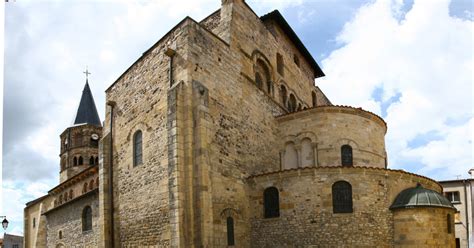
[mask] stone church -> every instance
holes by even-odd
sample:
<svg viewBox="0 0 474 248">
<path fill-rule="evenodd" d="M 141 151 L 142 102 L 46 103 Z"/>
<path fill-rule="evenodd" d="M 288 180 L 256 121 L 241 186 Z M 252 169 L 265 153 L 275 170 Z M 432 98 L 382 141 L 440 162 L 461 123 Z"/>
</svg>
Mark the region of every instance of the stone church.
<svg viewBox="0 0 474 248">
<path fill-rule="evenodd" d="M 274 11 L 259 18 L 243 0 L 223 0 L 221 8 L 199 22 L 187 16 L 150 48 L 106 90 L 106 119 L 100 122 L 88 82 L 85 86 L 74 124 L 60 135 L 60 183 L 42 197 L 26 204 L 24 224 L 25 247 L 455 247 L 453 217 L 456 210 L 442 194 L 442 187 L 434 180 L 404 171 L 388 169 L 384 137 L 388 126 L 381 117 L 360 108 L 334 105 L 316 85 L 324 73 L 301 41 L 279 12 Z"/>
</svg>

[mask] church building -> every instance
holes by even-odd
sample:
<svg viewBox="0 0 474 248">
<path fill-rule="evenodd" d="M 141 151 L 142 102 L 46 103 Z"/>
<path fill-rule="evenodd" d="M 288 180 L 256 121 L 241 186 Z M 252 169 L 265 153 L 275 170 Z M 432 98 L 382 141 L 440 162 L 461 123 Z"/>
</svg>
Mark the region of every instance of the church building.
<svg viewBox="0 0 474 248">
<path fill-rule="evenodd" d="M 187 16 L 152 46 L 106 90 L 106 114 L 102 127 L 87 81 L 74 123 L 60 135 L 60 183 L 45 196 L 28 203 L 25 209 L 25 247 L 455 247 L 454 220 L 455 208 L 442 194 L 442 186 L 432 179 L 400 170 L 389 169 L 384 137 L 387 131 L 387 124 L 381 117 L 360 108 L 334 105 L 318 86 L 318 79 L 325 74 L 278 10 L 259 17 L 243 0 L 222 0 L 221 8 L 199 22 Z"/>
</svg>

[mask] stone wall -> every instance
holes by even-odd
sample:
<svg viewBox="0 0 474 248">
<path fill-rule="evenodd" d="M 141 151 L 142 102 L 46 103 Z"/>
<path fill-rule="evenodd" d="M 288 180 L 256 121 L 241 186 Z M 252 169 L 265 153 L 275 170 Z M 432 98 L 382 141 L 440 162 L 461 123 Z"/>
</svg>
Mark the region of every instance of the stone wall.
<svg viewBox="0 0 474 248">
<path fill-rule="evenodd" d="M 113 154 L 114 222 L 116 237 L 115 244 L 119 246 L 146 246 L 150 245 L 169 246 L 173 235 L 179 235 L 179 222 L 176 218 L 182 218 L 180 214 L 173 211 L 178 207 L 174 202 L 178 200 L 176 192 L 178 185 L 175 180 L 177 167 L 173 161 L 168 161 L 168 156 L 174 156 L 175 150 L 169 150 L 172 140 L 176 133 L 169 136 L 172 126 L 176 125 L 176 121 L 169 122 L 167 115 L 173 111 L 168 104 L 170 92 L 170 85 L 169 72 L 170 59 L 164 52 L 169 48 L 175 49 L 176 54 L 173 58 L 173 73 L 172 84 L 177 85 L 187 77 L 187 67 L 195 66 L 186 62 L 188 39 L 187 32 L 190 19 L 186 18 L 176 26 L 141 57 L 106 91 L 106 98 L 108 102 L 114 102 L 113 131 Z M 143 163 L 137 166 L 133 165 L 133 136 L 139 129 L 142 133 Z M 110 113 L 108 111 L 105 122 L 104 137 L 109 133 Z M 104 150 L 103 157 L 109 157 L 109 150 Z M 104 189 L 103 194 L 108 194 Z"/>
<path fill-rule="evenodd" d="M 48 196 L 44 196 L 33 201 L 27 204 L 24 210 L 24 235 L 24 248 L 42 247 L 46 247 L 46 217 L 41 214 L 52 207 L 53 197 Z"/>
<path fill-rule="evenodd" d="M 398 193 L 407 188 L 414 187 L 419 182 L 425 187 L 440 192 L 441 188 L 436 182 L 429 179 L 405 172 L 373 168 L 349 167 L 317 167 L 292 170 L 265 174 L 249 178 L 250 204 L 252 233 L 251 231 L 251 247 L 292 247 L 307 246 L 330 247 L 393 247 L 393 215 L 389 209 Z M 332 194 L 332 184 L 341 180 L 348 182 L 352 185 L 353 213 L 333 213 Z M 280 204 L 280 217 L 264 219 L 263 192 L 267 187 L 275 187 L 279 190 Z"/>
<path fill-rule="evenodd" d="M 46 213 L 47 225 L 47 247 L 55 247 L 58 245 L 62 244 L 66 247 L 88 247 L 93 248 L 98 247 L 99 236 L 98 223 L 99 215 L 97 190 L 95 190 L 62 206 Z M 90 206 L 92 210 L 92 230 L 88 231 L 82 231 L 82 216 L 83 210 L 86 206 Z M 59 237 L 60 230 L 62 233 L 62 238 Z"/>
<path fill-rule="evenodd" d="M 441 247 L 446 248 L 455 247 L 454 215 L 455 211 L 453 209 L 443 208 L 412 208 L 410 209 L 403 209 L 395 210 L 393 215 L 394 227 L 394 247 L 413 248 L 422 248 Z M 447 215 L 450 215 L 450 222 L 448 222 Z"/>
<path fill-rule="evenodd" d="M 359 109 L 347 107 L 335 106 L 327 106 L 325 107 L 318 107 L 296 113 L 285 115 L 277 118 L 280 125 L 280 141 L 278 145 L 282 154 L 282 161 L 285 157 L 285 146 L 290 142 L 295 145 L 299 158 L 299 167 L 304 166 L 302 162 L 301 148 L 303 139 L 309 139 L 313 145 L 314 153 L 314 162 L 306 164 L 313 166 L 341 166 L 341 145 L 350 145 L 352 148 L 354 166 L 368 166 L 382 168 L 386 167 L 385 159 L 386 155 L 384 138 L 386 131 L 386 124 L 381 118 L 369 112 Z M 286 168 L 283 160 L 281 168 Z"/>
</svg>

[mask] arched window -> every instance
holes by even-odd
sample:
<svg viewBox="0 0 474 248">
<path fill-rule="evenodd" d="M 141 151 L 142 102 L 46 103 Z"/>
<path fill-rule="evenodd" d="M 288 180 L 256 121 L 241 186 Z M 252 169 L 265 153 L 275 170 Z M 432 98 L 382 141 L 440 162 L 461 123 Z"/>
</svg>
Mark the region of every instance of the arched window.
<svg viewBox="0 0 474 248">
<path fill-rule="evenodd" d="M 77 166 L 77 162 L 78 162 L 76 157 L 74 157 L 73 160 L 73 165 L 76 166 Z"/>
<path fill-rule="evenodd" d="M 264 217 L 267 218 L 279 217 L 280 216 L 279 209 L 279 193 L 277 188 L 273 187 L 270 187 L 264 190 Z"/>
<path fill-rule="evenodd" d="M 94 179 L 92 179 L 89 184 L 89 190 L 92 190 L 94 186 Z"/>
<path fill-rule="evenodd" d="M 62 239 L 62 231 L 59 231 L 58 236 L 59 239 Z"/>
<path fill-rule="evenodd" d="M 142 158 L 142 132 L 139 130 L 135 132 L 133 140 L 133 165 L 136 166 L 141 165 L 143 161 Z"/>
<path fill-rule="evenodd" d="M 317 106 L 317 102 L 316 93 L 314 92 L 312 92 L 312 103 L 313 107 L 316 107 Z"/>
<path fill-rule="evenodd" d="M 83 165 L 83 158 L 81 155 L 78 160 L 78 165 Z"/>
<path fill-rule="evenodd" d="M 92 155 L 89 160 L 89 164 L 92 165 L 94 165 L 94 158 Z"/>
<path fill-rule="evenodd" d="M 314 157 L 313 146 L 311 140 L 308 138 L 304 138 L 301 142 L 301 166 L 304 167 L 309 167 L 314 165 Z"/>
<path fill-rule="evenodd" d="M 227 245 L 229 246 L 233 246 L 235 245 L 234 232 L 234 221 L 232 217 L 227 217 Z"/>
<path fill-rule="evenodd" d="M 298 167 L 297 152 L 295 146 L 296 145 L 292 142 L 288 142 L 287 144 L 286 142 L 285 149 L 284 160 L 283 169 L 289 169 L 296 168 Z"/>
<path fill-rule="evenodd" d="M 341 158 L 342 166 L 353 166 L 353 160 L 352 147 L 349 145 L 345 145 L 341 146 Z"/>
<path fill-rule="evenodd" d="M 63 196 L 64 201 L 67 202 L 68 200 L 68 195 L 66 191 Z"/>
<path fill-rule="evenodd" d="M 95 157 L 95 164 L 98 165 L 99 163 L 99 158 L 97 157 Z"/>
<path fill-rule="evenodd" d="M 450 235 L 452 232 L 452 224 L 451 215 L 449 214 L 447 214 L 447 231 Z"/>
<path fill-rule="evenodd" d="M 87 192 L 88 186 L 86 181 L 83 186 L 83 193 Z"/>
<path fill-rule="evenodd" d="M 62 204 L 63 198 L 63 196 L 61 195 L 59 195 L 59 204 Z"/>
<path fill-rule="evenodd" d="M 272 93 L 272 85 L 270 77 L 270 71 L 264 61 L 260 59 L 257 59 L 256 63 L 255 72 L 255 81 L 257 85 L 258 88 L 263 89 L 269 94 L 271 95 Z M 265 90 L 264 88 L 265 85 Z"/>
<path fill-rule="evenodd" d="M 280 88 L 280 94 L 282 102 L 282 103 L 285 107 L 287 103 L 287 90 L 285 86 L 283 85 L 281 85 Z"/>
<path fill-rule="evenodd" d="M 296 101 L 296 97 L 292 94 L 290 94 L 288 103 L 288 107 L 287 107 L 290 112 L 292 112 L 296 111 L 297 105 Z"/>
<path fill-rule="evenodd" d="M 334 213 L 352 213 L 353 211 L 352 196 L 352 187 L 348 182 L 344 181 L 338 181 L 333 184 L 332 189 L 333 214 Z"/>
<path fill-rule="evenodd" d="M 71 189 L 70 189 L 69 193 L 69 197 L 71 200 L 74 196 L 73 190 Z"/>
<path fill-rule="evenodd" d="M 92 210 L 90 206 L 86 206 L 83 210 L 82 215 L 82 231 L 88 231 L 92 229 Z"/>
</svg>

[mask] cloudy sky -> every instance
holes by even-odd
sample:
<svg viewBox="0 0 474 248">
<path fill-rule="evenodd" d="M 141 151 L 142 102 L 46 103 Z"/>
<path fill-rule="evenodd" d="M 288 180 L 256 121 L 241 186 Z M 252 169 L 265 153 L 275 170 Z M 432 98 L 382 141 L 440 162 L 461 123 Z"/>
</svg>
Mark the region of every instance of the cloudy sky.
<svg viewBox="0 0 474 248">
<path fill-rule="evenodd" d="M 257 14 L 262 15 L 275 9 L 279 9 L 328 76 L 316 81 L 333 103 L 361 107 L 382 116 L 389 124 L 386 139 L 390 169 L 402 169 L 441 180 L 470 176 L 466 173 L 473 165 L 472 129 L 474 124 L 473 105 L 473 6 L 469 0 L 372 0 L 368 1 L 344 0 L 247 1 Z M 89 80 L 102 121 L 105 113 L 104 90 L 144 52 L 172 27 L 187 15 L 199 21 L 220 6 L 220 0 L 100 1 L 35 1 L 17 0 L 5 5 L 5 45 L 3 125 L 3 197 L 1 215 L 6 214 L 11 222 L 8 233 L 22 234 L 22 216 L 25 203 L 42 195 L 59 182 L 59 134 L 71 124 L 85 81 L 84 70 L 87 65 L 92 74 Z"/>
</svg>

